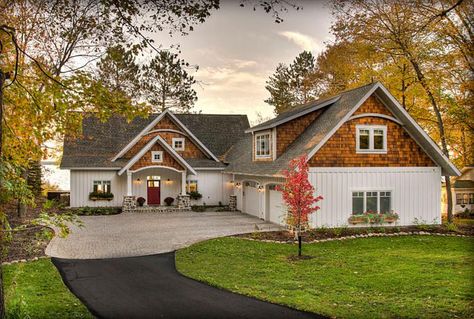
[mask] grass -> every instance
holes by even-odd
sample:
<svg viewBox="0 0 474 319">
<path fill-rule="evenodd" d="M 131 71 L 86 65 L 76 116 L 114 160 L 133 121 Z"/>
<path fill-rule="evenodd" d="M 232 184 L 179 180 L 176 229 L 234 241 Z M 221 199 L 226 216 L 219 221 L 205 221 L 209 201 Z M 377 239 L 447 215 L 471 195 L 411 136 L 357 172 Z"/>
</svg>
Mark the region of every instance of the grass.
<svg viewBox="0 0 474 319">
<path fill-rule="evenodd" d="M 93 318 L 86 308 L 67 288 L 63 283 L 59 274 L 54 266 L 49 259 L 41 259 L 37 261 L 7 265 L 3 267 L 5 284 L 6 310 L 8 319 L 19 318 L 36 318 L 40 319 L 53 318 Z"/>
<path fill-rule="evenodd" d="M 299 309 L 334 317 L 349 318 L 472 318 L 474 313 L 474 240 L 469 238 L 426 236 L 368 238 L 303 245 L 303 253 L 315 257 L 309 260 L 289 261 L 288 257 L 295 254 L 297 249 L 295 245 L 267 243 L 234 238 L 222 238 L 200 243 L 177 252 L 177 269 L 187 276 L 221 288 Z"/>
</svg>

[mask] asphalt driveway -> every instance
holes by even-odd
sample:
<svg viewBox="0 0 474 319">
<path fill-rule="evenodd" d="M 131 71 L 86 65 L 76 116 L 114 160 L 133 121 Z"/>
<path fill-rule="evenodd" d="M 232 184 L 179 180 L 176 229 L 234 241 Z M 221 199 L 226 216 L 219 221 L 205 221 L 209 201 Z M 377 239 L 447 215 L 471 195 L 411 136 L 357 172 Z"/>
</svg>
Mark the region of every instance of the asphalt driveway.
<svg viewBox="0 0 474 319">
<path fill-rule="evenodd" d="M 218 289 L 182 276 L 176 271 L 174 261 L 174 252 L 157 255 L 138 257 L 89 260 L 75 260 L 52 258 L 53 262 L 60 272 L 63 279 L 73 293 L 86 305 L 93 315 L 99 318 L 129 319 L 140 318 L 196 318 L 201 319 L 225 318 L 229 319 L 238 318 L 323 318 L 317 315 L 303 312 Z"/>
<path fill-rule="evenodd" d="M 84 228 L 72 227 L 72 232 L 67 238 L 60 238 L 56 237 L 51 241 L 46 250 L 46 254 L 53 257 L 72 259 L 88 259 L 125 257 L 149 255 L 173 251 L 190 245 L 194 243 L 212 238 L 257 231 L 267 231 L 281 229 L 277 225 L 266 222 L 252 216 L 236 212 L 178 212 L 174 213 L 125 213 L 109 216 L 83 216 Z"/>
</svg>

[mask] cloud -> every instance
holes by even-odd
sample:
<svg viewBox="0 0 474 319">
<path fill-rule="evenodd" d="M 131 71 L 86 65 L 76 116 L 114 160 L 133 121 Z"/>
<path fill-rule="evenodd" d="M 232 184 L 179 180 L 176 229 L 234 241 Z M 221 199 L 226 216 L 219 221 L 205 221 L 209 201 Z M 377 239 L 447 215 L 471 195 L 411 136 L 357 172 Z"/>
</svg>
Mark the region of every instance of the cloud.
<svg viewBox="0 0 474 319">
<path fill-rule="evenodd" d="M 298 32 L 288 31 L 284 31 L 277 33 L 282 36 L 288 40 L 294 43 L 302 49 L 304 50 L 311 51 L 317 51 L 321 50 L 321 46 L 316 42 L 316 40 L 309 36 Z"/>
</svg>

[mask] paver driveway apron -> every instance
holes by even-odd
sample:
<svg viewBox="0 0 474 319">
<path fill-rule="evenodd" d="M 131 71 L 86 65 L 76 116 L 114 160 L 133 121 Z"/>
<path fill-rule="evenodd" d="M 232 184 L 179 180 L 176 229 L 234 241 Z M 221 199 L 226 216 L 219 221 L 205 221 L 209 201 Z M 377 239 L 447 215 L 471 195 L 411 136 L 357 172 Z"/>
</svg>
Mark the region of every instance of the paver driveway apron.
<svg viewBox="0 0 474 319">
<path fill-rule="evenodd" d="M 51 241 L 46 250 L 46 254 L 53 257 L 76 259 L 110 258 L 148 255 L 173 251 L 203 240 L 236 234 L 254 232 L 257 228 L 261 231 L 277 230 L 281 228 L 274 224 L 266 222 L 249 215 L 233 212 L 207 212 L 203 213 L 191 212 L 178 212 L 174 213 L 126 213 L 110 216 L 87 216 L 81 217 L 84 223 L 84 228 L 72 227 L 72 232 L 67 238 L 60 238 L 56 237 Z"/>
</svg>

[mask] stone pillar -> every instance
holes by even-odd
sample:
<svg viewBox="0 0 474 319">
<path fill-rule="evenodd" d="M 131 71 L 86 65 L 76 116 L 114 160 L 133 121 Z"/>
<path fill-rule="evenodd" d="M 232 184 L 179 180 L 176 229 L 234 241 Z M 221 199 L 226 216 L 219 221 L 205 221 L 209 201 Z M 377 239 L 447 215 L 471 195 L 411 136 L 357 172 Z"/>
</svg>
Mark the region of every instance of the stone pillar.
<svg viewBox="0 0 474 319">
<path fill-rule="evenodd" d="M 136 209 L 136 197 L 134 196 L 124 196 L 122 210 L 125 213 L 130 212 L 134 212 Z"/>
<path fill-rule="evenodd" d="M 236 211 L 237 209 L 237 196 L 235 195 L 230 195 L 229 206 L 229 210 L 232 211 Z"/>
<path fill-rule="evenodd" d="M 184 195 L 181 194 L 177 196 L 177 203 L 178 209 L 189 210 L 191 207 L 190 196 L 186 194 Z"/>
</svg>

